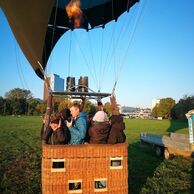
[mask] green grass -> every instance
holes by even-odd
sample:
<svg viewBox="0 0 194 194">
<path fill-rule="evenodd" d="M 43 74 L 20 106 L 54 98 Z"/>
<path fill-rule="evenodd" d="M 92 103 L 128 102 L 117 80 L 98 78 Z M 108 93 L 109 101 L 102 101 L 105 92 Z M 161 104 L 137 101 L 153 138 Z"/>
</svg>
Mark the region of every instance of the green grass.
<svg viewBox="0 0 194 194">
<path fill-rule="evenodd" d="M 10 194 L 11 193 L 40 193 L 40 175 L 41 155 L 40 131 L 41 119 L 38 117 L 0 117 L 0 170 L 0 193 Z"/>
<path fill-rule="evenodd" d="M 129 193 L 132 194 L 144 193 L 148 194 L 173 193 L 194 193 L 194 179 L 193 160 L 189 158 L 185 159 L 180 157 L 176 157 L 171 160 L 163 160 L 163 158 L 156 157 L 152 148 L 148 146 L 142 146 L 139 142 L 139 136 L 141 132 L 144 132 L 158 134 L 167 134 L 172 131 L 179 133 L 187 133 L 187 122 L 163 120 L 162 121 L 154 120 L 133 120 L 125 119 L 127 140 L 129 143 L 128 155 L 129 175 Z M 13 193 L 18 193 L 35 194 L 41 193 L 41 146 L 40 137 L 41 117 L 0 117 L 0 144 L 1 142 L 0 151 L 0 193 L 4 194 Z"/>
<path fill-rule="evenodd" d="M 135 194 L 139 193 L 144 194 L 144 193 L 149 194 L 154 193 L 152 194 L 175 193 L 194 193 L 194 188 L 193 190 L 194 182 L 194 174 L 192 166 L 193 164 L 193 160 L 188 158 L 188 159 L 177 157 L 171 160 L 167 161 L 162 158 L 156 157 L 154 150 L 150 147 L 141 145 L 139 141 L 139 136 L 141 132 L 143 132 L 155 134 L 166 135 L 170 132 L 183 133 L 188 133 L 188 126 L 187 122 L 178 121 L 162 120 L 137 120 L 125 119 L 126 126 L 126 130 L 127 140 L 129 143 L 128 159 L 129 169 L 129 193 Z"/>
</svg>

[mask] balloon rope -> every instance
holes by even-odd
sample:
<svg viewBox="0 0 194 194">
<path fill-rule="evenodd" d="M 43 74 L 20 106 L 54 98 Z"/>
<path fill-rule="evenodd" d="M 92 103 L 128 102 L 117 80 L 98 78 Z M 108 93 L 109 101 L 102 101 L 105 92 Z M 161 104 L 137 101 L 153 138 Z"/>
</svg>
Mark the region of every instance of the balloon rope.
<svg viewBox="0 0 194 194">
<path fill-rule="evenodd" d="M 108 54 L 107 55 L 105 64 L 104 69 L 101 75 L 101 83 L 103 83 L 104 78 L 106 69 L 108 72 L 108 66 L 109 68 L 112 61 L 112 60 L 114 56 L 114 61 L 115 77 L 116 80 L 116 65 L 115 56 L 116 58 L 115 52 L 118 47 L 120 41 L 121 35 L 126 29 L 127 27 L 127 21 L 126 19 L 122 26 L 120 32 L 119 30 L 119 35 L 115 43 L 114 33 L 113 35 L 112 33 L 112 38 L 110 39 L 111 41 L 109 45 L 110 45 L 108 50 Z M 132 2 L 132 0 L 128 0 L 126 9 L 129 11 L 130 6 Z M 110 57 L 111 55 L 110 60 L 108 63 L 108 58 L 110 50 L 111 50 L 111 45 L 114 44 L 113 47 L 112 54 L 111 53 Z M 112 0 L 112 16 L 114 20 L 114 5 Z M 115 24 L 113 29 L 114 30 L 115 28 Z M 114 43 L 113 42 L 114 40 Z"/>
<path fill-rule="evenodd" d="M 117 83 L 121 74 L 121 72 L 123 68 L 126 63 L 127 60 L 126 59 L 128 55 L 132 41 L 134 37 L 134 35 L 137 29 L 138 23 L 141 17 L 142 11 L 144 6 L 143 3 L 140 3 L 139 9 L 137 14 L 134 26 L 131 34 L 129 38 L 129 41 L 128 46 L 125 53 L 122 61 L 120 65 L 120 67 L 118 71 L 115 83 L 113 88 L 115 91 L 116 85 Z M 143 2 L 143 0 L 140 1 Z"/>
<path fill-rule="evenodd" d="M 94 72 L 95 80 L 97 84 L 98 82 L 96 70 L 96 66 L 94 60 L 93 49 L 91 41 L 90 32 L 88 32 L 89 45 L 89 49 L 91 53 L 92 60 Z M 98 90 L 98 85 L 97 88 Z"/>
<path fill-rule="evenodd" d="M 104 31 L 102 28 L 101 32 L 102 31 L 101 45 L 101 53 L 100 60 L 100 64 L 99 73 L 100 71 L 99 75 L 99 79 L 98 82 L 99 80 L 98 87 L 99 92 L 101 89 L 101 82 L 100 77 L 102 74 L 102 55 L 103 51 L 102 53 L 103 49 L 104 35 Z"/>
<path fill-rule="evenodd" d="M 69 55 L 68 68 L 68 78 L 70 76 L 70 72 L 71 58 L 71 52 L 72 38 L 72 30 L 70 33 L 70 38 L 69 51 Z"/>
<path fill-rule="evenodd" d="M 104 70 L 102 74 L 102 78 L 101 81 L 103 82 L 105 74 L 105 71 L 109 71 L 108 70 L 113 59 L 114 56 L 114 64 L 115 80 L 116 78 L 116 62 L 115 58 L 116 56 L 115 54 L 116 50 L 118 47 L 120 41 L 121 35 L 126 29 L 127 27 L 127 21 L 126 19 L 122 26 L 120 32 L 119 30 L 119 35 L 115 43 L 115 38 L 113 33 L 112 36 L 112 40 L 111 38 L 110 47 L 113 43 L 113 47 L 112 54 L 110 56 L 110 60 L 108 63 L 108 57 L 106 58 L 106 62 L 104 68 Z M 129 11 L 130 6 L 132 2 L 132 0 L 128 0 L 126 9 Z M 114 20 L 114 5 L 112 0 L 112 16 Z M 109 50 L 108 51 L 112 50 L 109 47 Z M 114 26 L 115 28 L 116 23 Z"/>
<path fill-rule="evenodd" d="M 24 88 L 24 82 L 22 78 L 22 75 L 20 71 L 19 64 L 19 58 L 16 46 L 16 42 L 14 40 L 14 48 L 15 52 L 16 62 L 18 73 L 20 81 L 24 90 L 25 86 Z"/>
<path fill-rule="evenodd" d="M 109 47 L 108 50 L 105 61 L 105 65 L 104 65 L 100 80 L 101 82 L 102 83 L 103 83 L 106 69 L 107 69 L 108 60 L 111 48 L 112 44 L 113 40 L 112 42 L 114 36 L 115 30 L 115 25 L 113 25 L 111 38 L 110 39 Z M 101 90 L 101 85 L 100 88 Z"/>
<path fill-rule="evenodd" d="M 56 6 L 54 18 L 54 22 L 52 32 L 52 37 L 51 42 L 50 49 L 52 52 L 54 39 L 56 25 L 56 21 L 58 9 L 58 0 L 56 0 Z M 52 53 L 50 56 L 50 61 L 49 66 L 52 65 Z"/>
<path fill-rule="evenodd" d="M 54 22 L 52 34 L 51 48 L 52 51 L 54 38 L 56 23 L 56 19 L 58 10 L 58 0 L 56 2 L 56 7 L 55 11 Z"/>
<path fill-rule="evenodd" d="M 89 71 L 92 76 L 92 78 L 94 82 L 94 83 L 96 86 L 97 88 L 97 82 L 96 84 L 95 78 L 92 71 L 91 70 L 90 66 L 86 57 L 82 49 L 79 44 L 79 42 L 75 33 L 75 37 L 76 41 L 75 41 L 79 49 L 81 54 L 82 54 L 82 56 L 85 61 Z"/>
</svg>

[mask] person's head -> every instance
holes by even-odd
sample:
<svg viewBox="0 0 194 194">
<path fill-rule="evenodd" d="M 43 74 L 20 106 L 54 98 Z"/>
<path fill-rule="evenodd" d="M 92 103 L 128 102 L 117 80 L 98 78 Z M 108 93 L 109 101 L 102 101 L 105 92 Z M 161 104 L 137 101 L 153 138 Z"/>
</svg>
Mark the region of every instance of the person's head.
<svg viewBox="0 0 194 194">
<path fill-rule="evenodd" d="M 66 120 L 70 121 L 71 119 L 71 114 L 69 109 L 67 108 L 65 108 L 59 112 L 59 116 L 64 120 Z"/>
<path fill-rule="evenodd" d="M 70 107 L 70 111 L 73 118 L 76 119 L 80 113 L 80 105 L 76 102 L 74 102 Z"/>
<path fill-rule="evenodd" d="M 55 119 L 51 120 L 50 125 L 51 127 L 54 131 L 58 129 L 59 128 L 59 124 L 60 120 L 59 118 L 53 118 Z"/>
<path fill-rule="evenodd" d="M 97 106 L 98 104 L 98 111 L 102 111 L 103 109 L 103 105 L 101 101 L 98 101 Z"/>
<path fill-rule="evenodd" d="M 106 113 L 103 111 L 97 111 L 93 118 L 93 121 L 96 122 L 107 122 L 108 121 L 108 117 Z"/>
</svg>

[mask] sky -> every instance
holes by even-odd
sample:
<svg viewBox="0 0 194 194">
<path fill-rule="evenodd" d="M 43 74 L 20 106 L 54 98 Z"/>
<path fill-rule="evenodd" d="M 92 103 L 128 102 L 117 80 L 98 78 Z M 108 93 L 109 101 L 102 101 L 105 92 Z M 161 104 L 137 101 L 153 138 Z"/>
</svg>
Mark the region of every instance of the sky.
<svg viewBox="0 0 194 194">
<path fill-rule="evenodd" d="M 117 22 L 111 22 L 105 26 L 105 29 L 96 29 L 89 32 L 79 29 L 72 32 L 70 31 L 64 34 L 55 47 L 49 59 L 46 71 L 47 75 L 55 73 L 64 78 L 68 76 L 73 76 L 77 79 L 81 76 L 89 76 L 89 86 L 92 90 L 111 93 L 116 79 L 117 83 L 115 93 L 118 103 L 125 106 L 150 108 L 152 100 L 155 99 L 170 97 L 177 101 L 185 95 L 194 95 L 194 10 L 194 0 L 160 0 L 141 0 L 140 3 L 132 7 L 129 13 L 125 13 L 119 18 Z M 34 97 L 42 98 L 43 94 L 43 82 L 35 73 L 25 57 L 16 41 L 3 12 L 0 9 L 0 96 L 4 96 L 6 92 L 17 87 L 30 90 Z M 109 100 L 107 97 L 104 102 Z"/>
</svg>

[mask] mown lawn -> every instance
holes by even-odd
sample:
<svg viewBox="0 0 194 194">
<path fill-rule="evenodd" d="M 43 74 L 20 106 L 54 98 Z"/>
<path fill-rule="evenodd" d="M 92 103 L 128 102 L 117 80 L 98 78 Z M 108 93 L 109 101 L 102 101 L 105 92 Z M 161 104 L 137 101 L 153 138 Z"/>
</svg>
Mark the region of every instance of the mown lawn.
<svg viewBox="0 0 194 194">
<path fill-rule="evenodd" d="M 149 194 L 178 193 L 194 193 L 194 177 L 193 160 L 188 158 L 184 159 L 180 157 L 176 157 L 171 160 L 166 161 L 161 158 L 156 157 L 152 148 L 146 146 L 142 146 L 139 142 L 139 136 L 141 132 L 160 134 L 166 134 L 172 131 L 179 133 L 187 133 L 187 123 L 179 121 L 171 121 L 165 120 L 161 121 L 155 120 L 133 120 L 125 119 L 127 140 L 129 143 L 128 157 L 129 163 L 129 193 L 132 194 L 145 193 Z M 18 193 L 35 194 L 41 193 L 41 173 L 40 169 L 41 165 L 41 156 L 40 135 L 41 117 L 0 117 L 0 144 L 1 142 L 0 151 L 0 193 L 6 194 L 11 193 Z"/>
</svg>

